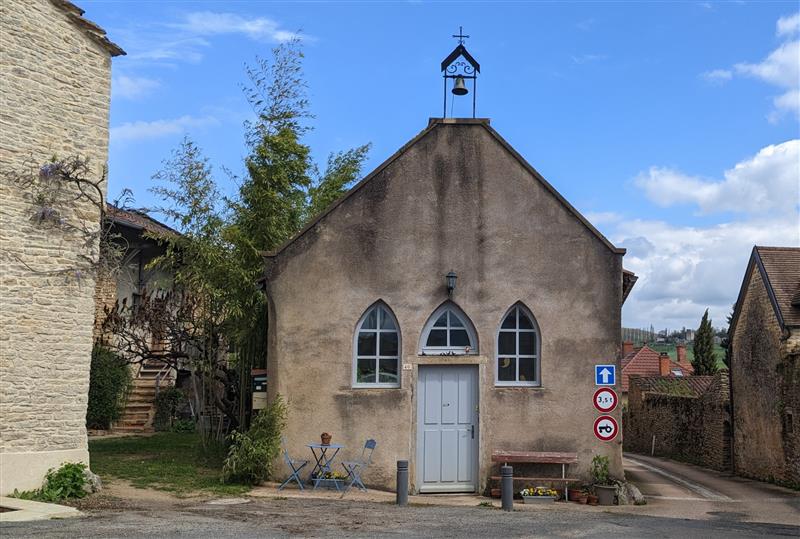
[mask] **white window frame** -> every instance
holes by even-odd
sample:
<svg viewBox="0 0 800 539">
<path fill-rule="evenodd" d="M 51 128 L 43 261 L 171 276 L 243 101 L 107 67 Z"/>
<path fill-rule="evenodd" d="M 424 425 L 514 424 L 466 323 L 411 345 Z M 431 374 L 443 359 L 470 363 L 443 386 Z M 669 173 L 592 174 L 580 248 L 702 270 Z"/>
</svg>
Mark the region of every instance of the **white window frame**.
<svg viewBox="0 0 800 539">
<path fill-rule="evenodd" d="M 477 333 L 471 320 L 458 306 L 451 302 L 446 302 L 434 311 L 424 326 L 420 341 L 419 351 L 419 355 L 436 356 L 465 355 L 474 355 L 478 354 L 478 342 Z M 465 329 L 470 343 L 469 350 L 462 346 L 445 346 L 441 347 L 425 346 L 432 329 L 447 329 L 448 344 L 449 342 L 451 329 Z M 447 311 L 456 317 L 463 323 L 463 328 L 455 326 L 450 326 L 450 319 L 448 315 L 447 325 L 443 328 L 439 327 L 434 328 L 434 325 L 440 316 Z"/>
<path fill-rule="evenodd" d="M 366 309 L 356 325 L 353 339 L 352 388 L 401 388 L 402 365 L 401 361 L 402 355 L 402 341 L 399 323 L 388 305 L 381 301 L 373 304 Z M 376 356 L 358 356 L 358 339 L 361 331 L 376 333 Z M 376 382 L 358 382 L 358 358 L 365 359 L 374 359 L 376 364 Z M 395 326 L 394 330 L 380 329 L 380 310 L 376 318 L 376 329 L 370 329 L 362 330 L 362 326 L 371 312 L 377 309 L 382 310 L 391 320 Z M 397 363 L 397 382 L 378 382 L 380 371 L 380 359 L 395 359 Z M 397 356 L 390 356 L 380 355 L 380 333 L 396 333 L 398 345 Z"/>
<path fill-rule="evenodd" d="M 531 311 L 521 303 L 516 303 L 504 313 L 500 320 L 495 337 L 495 361 L 494 370 L 495 386 L 500 387 L 541 387 L 541 333 L 537 322 Z M 504 358 L 515 358 L 516 372 L 516 379 L 512 381 L 504 380 L 499 380 L 500 360 Z M 519 381 L 519 367 L 520 359 L 533 359 L 535 367 L 535 381 Z M 501 332 L 514 333 L 516 345 L 515 355 L 499 353 L 499 342 Z M 519 338 L 519 333 L 535 333 L 535 342 L 534 355 L 520 355 Z M 502 328 L 504 321 L 512 312 L 516 313 L 516 327 L 512 329 L 506 329 Z M 520 312 L 525 314 L 531 322 L 533 329 L 519 329 L 519 316 Z"/>
</svg>

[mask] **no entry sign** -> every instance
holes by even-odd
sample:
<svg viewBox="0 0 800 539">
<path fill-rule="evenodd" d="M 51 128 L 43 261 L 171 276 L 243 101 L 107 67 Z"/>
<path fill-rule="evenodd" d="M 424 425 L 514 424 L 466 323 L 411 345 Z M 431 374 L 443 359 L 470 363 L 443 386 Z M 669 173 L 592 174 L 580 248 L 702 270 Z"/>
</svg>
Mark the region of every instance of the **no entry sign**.
<svg viewBox="0 0 800 539">
<path fill-rule="evenodd" d="M 618 398 L 616 393 L 613 389 L 604 387 L 597 390 L 594 395 L 593 402 L 596 409 L 602 413 L 608 413 L 614 410 L 617 406 L 618 402 Z"/>
<path fill-rule="evenodd" d="M 617 421 L 613 417 L 606 415 L 602 415 L 596 419 L 593 430 L 596 437 L 602 441 L 612 441 L 617 435 L 619 430 Z"/>
</svg>

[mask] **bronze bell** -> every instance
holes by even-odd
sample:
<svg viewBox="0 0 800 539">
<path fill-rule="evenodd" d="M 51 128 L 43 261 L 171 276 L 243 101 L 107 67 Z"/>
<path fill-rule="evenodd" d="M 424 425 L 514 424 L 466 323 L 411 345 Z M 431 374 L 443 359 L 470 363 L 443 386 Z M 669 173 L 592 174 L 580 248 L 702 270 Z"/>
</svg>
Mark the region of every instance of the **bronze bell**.
<svg viewBox="0 0 800 539">
<path fill-rule="evenodd" d="M 465 84 L 463 76 L 457 76 L 452 91 L 453 95 L 462 96 L 467 94 L 468 90 Z"/>
</svg>

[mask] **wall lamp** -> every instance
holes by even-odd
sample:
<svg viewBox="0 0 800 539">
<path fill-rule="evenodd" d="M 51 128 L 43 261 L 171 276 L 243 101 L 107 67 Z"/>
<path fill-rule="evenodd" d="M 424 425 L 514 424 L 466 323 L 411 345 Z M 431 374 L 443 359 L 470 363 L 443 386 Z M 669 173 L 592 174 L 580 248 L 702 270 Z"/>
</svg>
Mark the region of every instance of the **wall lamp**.
<svg viewBox="0 0 800 539">
<path fill-rule="evenodd" d="M 446 282 L 448 297 L 452 297 L 453 291 L 455 290 L 457 277 L 456 273 L 451 270 L 451 271 L 446 274 Z"/>
</svg>

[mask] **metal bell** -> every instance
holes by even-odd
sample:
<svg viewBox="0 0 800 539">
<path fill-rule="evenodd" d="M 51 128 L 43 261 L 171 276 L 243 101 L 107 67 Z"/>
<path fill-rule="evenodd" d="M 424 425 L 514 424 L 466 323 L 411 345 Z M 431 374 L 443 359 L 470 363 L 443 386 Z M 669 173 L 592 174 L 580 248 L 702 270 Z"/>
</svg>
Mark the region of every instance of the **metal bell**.
<svg viewBox="0 0 800 539">
<path fill-rule="evenodd" d="M 463 76 L 457 76 L 452 91 L 453 95 L 462 96 L 467 94 L 468 90 L 465 84 Z"/>
</svg>

